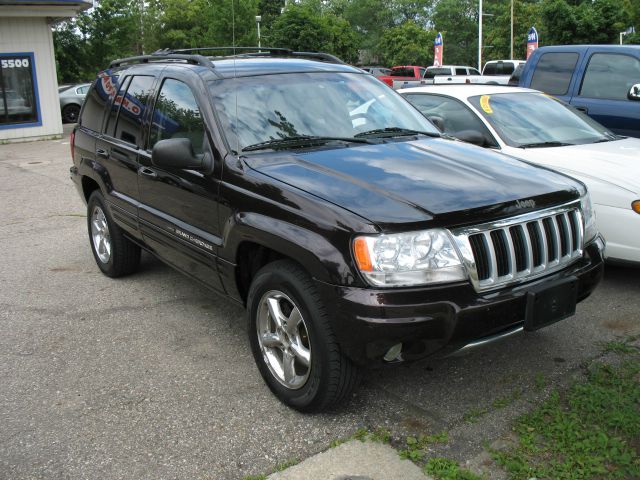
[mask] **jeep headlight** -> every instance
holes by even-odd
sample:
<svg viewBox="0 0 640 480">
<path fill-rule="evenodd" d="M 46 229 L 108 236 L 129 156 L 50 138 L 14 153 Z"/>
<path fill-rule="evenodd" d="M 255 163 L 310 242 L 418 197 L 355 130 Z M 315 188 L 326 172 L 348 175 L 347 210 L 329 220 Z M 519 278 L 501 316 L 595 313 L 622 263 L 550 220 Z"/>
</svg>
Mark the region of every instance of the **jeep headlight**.
<svg viewBox="0 0 640 480">
<path fill-rule="evenodd" d="M 434 283 L 461 281 L 467 278 L 466 271 L 447 231 L 441 228 L 421 231 L 397 234 L 383 234 L 375 236 L 361 236 L 354 239 L 353 246 L 355 260 L 359 270 L 371 285 L 387 287 L 424 285 Z"/>
<path fill-rule="evenodd" d="M 585 231 L 584 236 L 584 242 L 585 244 L 591 240 L 596 236 L 598 232 L 596 224 L 596 216 L 591 201 L 589 192 L 587 191 L 582 195 L 581 200 L 581 208 L 584 220 L 584 227 Z"/>
</svg>

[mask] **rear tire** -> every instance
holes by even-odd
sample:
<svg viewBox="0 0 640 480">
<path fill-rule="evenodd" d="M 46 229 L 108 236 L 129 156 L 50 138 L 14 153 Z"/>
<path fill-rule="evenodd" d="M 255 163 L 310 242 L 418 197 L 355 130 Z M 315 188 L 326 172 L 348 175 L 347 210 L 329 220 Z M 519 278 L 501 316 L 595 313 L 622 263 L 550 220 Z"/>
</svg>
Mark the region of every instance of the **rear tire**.
<svg viewBox="0 0 640 480">
<path fill-rule="evenodd" d="M 361 371 L 341 351 L 330 324 L 326 309 L 310 276 L 297 264 L 288 260 L 280 260 L 264 266 L 255 276 L 249 290 L 247 304 L 250 342 L 255 361 L 262 376 L 273 393 L 284 403 L 302 412 L 316 412 L 325 410 L 345 400 L 359 383 Z"/>
<path fill-rule="evenodd" d="M 98 189 L 90 195 L 87 206 L 87 222 L 90 245 L 96 262 L 101 271 L 106 275 L 113 278 L 127 275 L 137 271 L 140 262 L 141 252 L 140 247 L 125 237 L 120 229 L 113 220 L 109 211 L 106 207 L 103 195 Z"/>
<path fill-rule="evenodd" d="M 79 115 L 81 108 L 79 105 L 71 104 L 73 105 L 68 105 L 63 108 L 62 113 L 62 117 L 63 123 L 77 123 Z"/>
</svg>

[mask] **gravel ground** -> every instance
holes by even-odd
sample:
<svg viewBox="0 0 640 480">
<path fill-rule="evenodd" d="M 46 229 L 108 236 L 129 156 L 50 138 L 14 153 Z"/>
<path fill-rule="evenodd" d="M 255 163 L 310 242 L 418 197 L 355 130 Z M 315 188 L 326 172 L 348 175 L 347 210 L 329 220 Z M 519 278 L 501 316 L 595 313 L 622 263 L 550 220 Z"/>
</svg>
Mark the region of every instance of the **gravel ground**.
<svg viewBox="0 0 640 480">
<path fill-rule="evenodd" d="M 272 471 L 277 464 L 293 459 L 304 459 L 327 448 L 332 440 L 352 434 L 358 427 L 387 427 L 395 437 L 450 430 L 451 442 L 447 448 L 454 457 L 469 457 L 481 452 L 484 440 L 502 437 L 509 429 L 509 422 L 533 400 L 555 385 L 565 383 L 585 361 L 601 354 L 602 342 L 640 333 L 640 284 L 637 270 L 610 267 L 598 291 L 578 307 L 577 315 L 541 331 L 516 337 L 461 357 L 428 360 L 413 365 L 370 372 L 350 403 L 328 414 L 302 415 L 281 405 L 263 384 L 249 351 L 243 310 L 196 284 L 145 254 L 139 274 L 115 281 L 100 274 L 87 243 L 85 208 L 68 176 L 69 147 L 66 135 L 64 140 L 0 146 L 0 386 L 0 478 L 203 479 L 238 479 L 247 475 Z M 464 421 L 485 408 L 489 411 L 470 423 Z M 495 409 L 491 403 L 507 398 L 507 405 Z"/>
</svg>

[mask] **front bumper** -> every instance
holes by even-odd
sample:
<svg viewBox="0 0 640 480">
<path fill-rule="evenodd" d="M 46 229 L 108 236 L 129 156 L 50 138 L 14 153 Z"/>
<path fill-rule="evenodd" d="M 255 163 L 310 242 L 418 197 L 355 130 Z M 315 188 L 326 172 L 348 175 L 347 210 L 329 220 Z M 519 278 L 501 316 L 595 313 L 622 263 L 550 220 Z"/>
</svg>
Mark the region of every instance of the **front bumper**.
<svg viewBox="0 0 640 480">
<path fill-rule="evenodd" d="M 317 281 L 317 285 L 328 309 L 334 330 L 344 353 L 356 363 L 362 365 L 382 363 L 384 355 L 396 343 L 403 343 L 402 360 L 416 360 L 438 352 L 443 353 L 453 351 L 479 339 L 491 337 L 516 329 L 524 324 L 528 292 L 538 286 L 576 276 L 578 285 L 577 300 L 581 301 L 590 295 L 602 278 L 604 261 L 603 256 L 604 243 L 600 236 L 585 247 L 583 257 L 563 270 L 524 284 L 484 293 L 477 293 L 468 282 L 427 287 L 399 289 L 377 289 L 336 286 Z"/>
</svg>

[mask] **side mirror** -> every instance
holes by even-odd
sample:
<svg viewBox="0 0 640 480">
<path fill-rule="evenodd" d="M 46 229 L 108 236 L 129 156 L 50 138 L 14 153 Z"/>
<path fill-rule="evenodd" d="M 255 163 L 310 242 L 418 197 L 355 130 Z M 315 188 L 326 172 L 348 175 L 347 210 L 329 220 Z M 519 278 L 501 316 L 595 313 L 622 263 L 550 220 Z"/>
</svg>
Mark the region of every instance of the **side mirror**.
<svg viewBox="0 0 640 480">
<path fill-rule="evenodd" d="M 203 168 L 203 157 L 194 155 L 193 146 L 191 140 L 187 138 L 173 138 L 158 141 L 153 147 L 152 152 L 151 161 L 153 165 L 163 168 L 182 169 L 193 169 L 195 170 Z"/>
<path fill-rule="evenodd" d="M 444 123 L 444 119 L 442 117 L 433 115 L 434 116 L 429 116 L 427 117 L 430 122 L 440 130 L 440 132 L 444 132 L 445 127 Z"/>
<path fill-rule="evenodd" d="M 640 101 L 640 84 L 634 84 L 630 89 L 627 96 L 629 100 L 631 100 Z"/>
<path fill-rule="evenodd" d="M 459 139 L 459 140 L 479 146 L 484 147 L 486 143 L 485 137 L 482 133 L 475 130 L 462 130 L 464 131 L 455 132 L 452 136 Z"/>
</svg>

